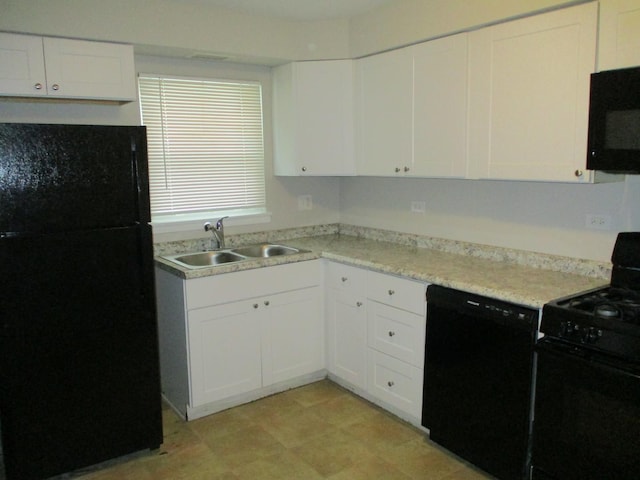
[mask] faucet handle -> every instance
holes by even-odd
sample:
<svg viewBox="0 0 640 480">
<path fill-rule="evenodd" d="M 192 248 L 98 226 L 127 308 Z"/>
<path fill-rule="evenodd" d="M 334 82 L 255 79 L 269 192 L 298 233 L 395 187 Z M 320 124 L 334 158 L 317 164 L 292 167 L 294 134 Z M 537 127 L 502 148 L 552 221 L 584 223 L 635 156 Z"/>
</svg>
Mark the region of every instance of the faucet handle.
<svg viewBox="0 0 640 480">
<path fill-rule="evenodd" d="M 210 231 L 212 227 L 211 228 L 211 224 L 210 222 L 206 222 L 205 224 L 204 222 L 204 230 L 206 231 Z"/>
<path fill-rule="evenodd" d="M 219 230 L 223 228 L 223 220 L 227 218 L 229 218 L 229 216 L 225 216 L 217 220 L 216 225 L 216 230 Z M 206 228 L 206 223 L 205 225 L 205 230 Z M 210 229 L 210 226 L 209 227 Z"/>
</svg>

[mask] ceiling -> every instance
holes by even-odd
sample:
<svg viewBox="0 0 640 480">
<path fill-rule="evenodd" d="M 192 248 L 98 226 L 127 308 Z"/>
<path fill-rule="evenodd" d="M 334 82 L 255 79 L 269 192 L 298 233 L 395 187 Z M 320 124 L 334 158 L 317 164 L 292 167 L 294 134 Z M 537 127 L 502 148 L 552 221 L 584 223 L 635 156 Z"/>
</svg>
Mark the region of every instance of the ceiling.
<svg viewBox="0 0 640 480">
<path fill-rule="evenodd" d="M 306 21 L 325 20 L 339 18 L 347 18 L 364 13 L 384 5 L 403 0 L 178 0 L 187 3 L 199 3 L 236 10 L 243 13 L 296 20 Z"/>
</svg>

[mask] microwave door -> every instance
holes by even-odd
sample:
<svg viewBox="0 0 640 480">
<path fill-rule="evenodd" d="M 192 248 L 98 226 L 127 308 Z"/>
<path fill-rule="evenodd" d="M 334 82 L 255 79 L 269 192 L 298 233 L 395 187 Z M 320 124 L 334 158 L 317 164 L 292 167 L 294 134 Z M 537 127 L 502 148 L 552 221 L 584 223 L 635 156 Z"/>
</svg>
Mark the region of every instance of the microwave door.
<svg viewBox="0 0 640 480">
<path fill-rule="evenodd" d="M 640 173 L 640 67 L 599 72 L 591 75 L 587 168 L 593 170 L 599 170 L 617 173 Z"/>
</svg>

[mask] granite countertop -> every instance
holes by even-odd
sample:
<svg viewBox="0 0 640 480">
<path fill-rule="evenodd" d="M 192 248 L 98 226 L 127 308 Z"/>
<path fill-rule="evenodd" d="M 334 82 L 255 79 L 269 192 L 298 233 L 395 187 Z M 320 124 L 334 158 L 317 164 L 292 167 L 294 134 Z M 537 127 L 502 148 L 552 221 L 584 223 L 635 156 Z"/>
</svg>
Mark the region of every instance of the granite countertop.
<svg viewBox="0 0 640 480">
<path fill-rule="evenodd" d="M 277 242 L 309 251 L 301 254 L 252 260 L 206 268 L 189 270 L 156 256 L 156 265 L 183 278 L 188 279 L 319 258 L 323 258 L 347 264 L 458 289 L 536 308 L 540 308 L 550 300 L 607 284 L 608 280 L 602 278 L 558 271 L 473 256 L 346 235 L 333 234 L 289 239 Z"/>
</svg>

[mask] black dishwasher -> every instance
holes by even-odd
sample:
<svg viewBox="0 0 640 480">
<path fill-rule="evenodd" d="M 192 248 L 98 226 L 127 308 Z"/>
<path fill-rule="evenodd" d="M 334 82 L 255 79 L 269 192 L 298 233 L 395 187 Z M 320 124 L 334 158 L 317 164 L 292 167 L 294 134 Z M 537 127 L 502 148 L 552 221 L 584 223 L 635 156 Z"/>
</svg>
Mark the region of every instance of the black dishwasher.
<svg viewBox="0 0 640 480">
<path fill-rule="evenodd" d="M 538 311 L 533 309 L 431 284 L 427 290 L 427 320 L 422 423 L 430 432 L 430 439 L 501 480 L 520 480 L 529 478 L 529 442 L 531 430 L 530 420 L 533 370 L 533 349 L 537 331 Z"/>
</svg>

